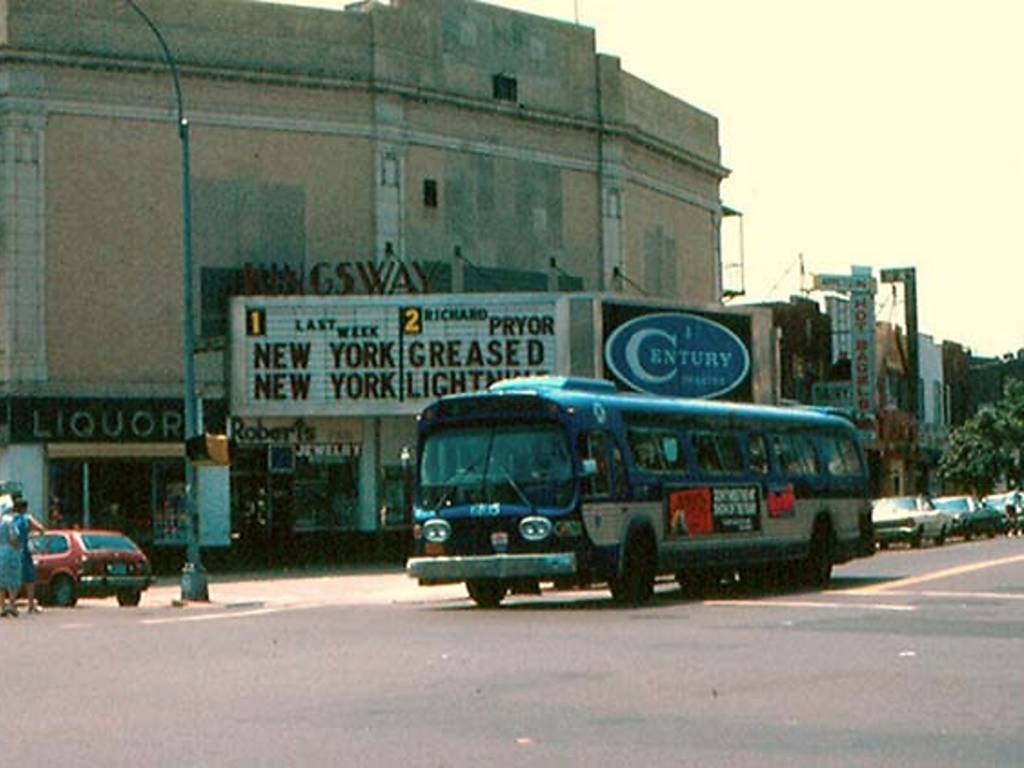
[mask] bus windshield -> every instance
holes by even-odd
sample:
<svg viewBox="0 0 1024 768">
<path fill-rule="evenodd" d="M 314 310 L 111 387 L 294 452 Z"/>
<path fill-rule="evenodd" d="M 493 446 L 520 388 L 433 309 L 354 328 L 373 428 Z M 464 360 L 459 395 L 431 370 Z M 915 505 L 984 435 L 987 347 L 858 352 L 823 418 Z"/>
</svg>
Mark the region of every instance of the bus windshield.
<svg viewBox="0 0 1024 768">
<path fill-rule="evenodd" d="M 420 474 L 421 501 L 424 508 L 433 511 L 452 505 L 501 503 L 537 507 L 567 507 L 572 501 L 574 485 L 572 465 L 564 430 L 556 425 L 501 425 L 446 428 L 428 436 L 423 447 Z"/>
</svg>

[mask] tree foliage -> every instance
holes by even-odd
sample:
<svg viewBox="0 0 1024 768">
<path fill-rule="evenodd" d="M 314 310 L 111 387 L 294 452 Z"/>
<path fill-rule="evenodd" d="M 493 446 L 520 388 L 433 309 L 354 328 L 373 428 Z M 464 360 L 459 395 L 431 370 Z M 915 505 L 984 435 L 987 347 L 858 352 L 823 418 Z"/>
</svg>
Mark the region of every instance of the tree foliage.
<svg viewBox="0 0 1024 768">
<path fill-rule="evenodd" d="M 982 407 L 974 416 L 952 432 L 939 464 L 939 472 L 947 483 L 980 494 L 988 494 L 998 482 L 1005 479 L 1012 487 L 1020 487 L 1024 472 L 1024 381 L 1013 381 L 1008 386 L 1003 399 L 996 403 Z"/>
</svg>

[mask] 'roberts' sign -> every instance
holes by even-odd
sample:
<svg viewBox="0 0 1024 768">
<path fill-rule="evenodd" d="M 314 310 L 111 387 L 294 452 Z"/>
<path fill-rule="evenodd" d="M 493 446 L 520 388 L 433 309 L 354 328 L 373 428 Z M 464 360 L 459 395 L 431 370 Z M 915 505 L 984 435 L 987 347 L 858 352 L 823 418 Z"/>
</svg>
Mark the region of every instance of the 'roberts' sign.
<svg viewBox="0 0 1024 768">
<path fill-rule="evenodd" d="M 685 313 L 656 313 L 641 316 L 622 324 L 609 337 L 605 346 L 605 360 L 611 372 L 626 385 L 637 391 L 666 396 L 710 398 L 728 393 L 744 381 L 750 370 L 750 357 L 747 348 L 733 331 L 709 319 Z"/>
</svg>

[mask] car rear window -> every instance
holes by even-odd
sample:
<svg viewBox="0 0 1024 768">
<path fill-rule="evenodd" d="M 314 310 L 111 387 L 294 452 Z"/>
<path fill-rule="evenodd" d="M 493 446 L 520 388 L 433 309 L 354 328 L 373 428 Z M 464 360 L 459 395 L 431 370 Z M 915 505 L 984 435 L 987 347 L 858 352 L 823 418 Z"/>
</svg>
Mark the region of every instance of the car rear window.
<svg viewBox="0 0 1024 768">
<path fill-rule="evenodd" d="M 138 549 L 133 542 L 127 538 L 123 536 L 108 534 L 83 534 L 81 537 L 84 548 L 91 551 L 98 550 L 109 550 L 134 552 Z"/>
<path fill-rule="evenodd" d="M 69 544 L 66 538 L 62 535 L 47 535 L 29 538 L 29 548 L 33 554 L 60 554 L 69 551 Z"/>
</svg>

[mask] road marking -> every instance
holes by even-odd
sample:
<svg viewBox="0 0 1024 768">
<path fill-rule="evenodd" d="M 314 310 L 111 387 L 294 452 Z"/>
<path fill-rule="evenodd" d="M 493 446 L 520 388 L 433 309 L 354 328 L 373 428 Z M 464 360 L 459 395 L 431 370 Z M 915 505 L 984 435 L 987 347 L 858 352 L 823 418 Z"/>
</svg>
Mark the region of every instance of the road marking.
<svg viewBox="0 0 1024 768">
<path fill-rule="evenodd" d="M 883 593 L 887 596 L 893 596 L 932 599 L 988 600 L 999 601 L 1024 601 L 1024 593 L 990 592 L 943 590 L 888 590 Z M 868 592 L 847 590 L 845 591 L 835 591 L 830 594 L 838 596 L 863 597 Z"/>
<path fill-rule="evenodd" d="M 943 591 L 934 590 L 936 591 L 923 591 L 917 594 L 925 597 L 940 598 L 963 598 L 987 600 L 1024 600 L 1024 594 L 1017 593 L 975 592 Z"/>
<path fill-rule="evenodd" d="M 218 613 L 207 613 L 191 615 L 181 615 L 173 617 L 141 620 L 140 624 L 149 625 L 209 621 L 250 617 L 270 614 L 287 611 L 298 610 L 317 607 L 314 605 L 297 605 L 293 604 L 274 606 L 242 611 L 236 610 Z"/>
<path fill-rule="evenodd" d="M 844 594 L 855 595 L 871 595 L 898 591 L 906 587 L 981 570 L 1024 561 L 1024 554 L 1011 557 L 1003 558 L 950 568 L 889 582 L 863 587 L 844 590 Z"/>
<path fill-rule="evenodd" d="M 830 609 L 841 609 L 848 610 L 852 608 L 858 608 L 866 610 L 874 610 L 904 612 L 912 612 L 917 610 L 915 606 L 894 604 L 876 603 L 843 603 L 812 601 L 782 600 L 706 600 L 703 605 L 714 606 L 744 606 L 767 607 L 807 608 Z"/>
</svg>

